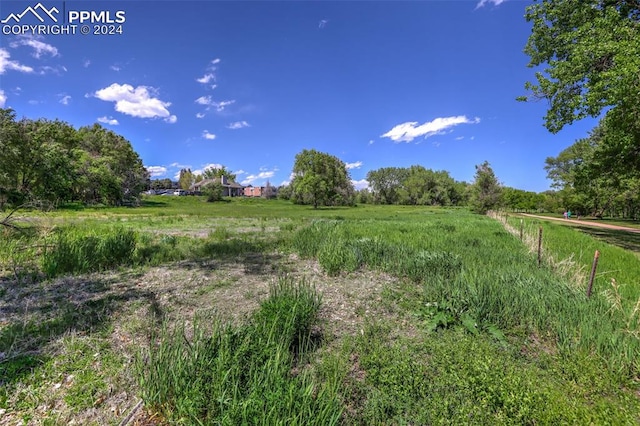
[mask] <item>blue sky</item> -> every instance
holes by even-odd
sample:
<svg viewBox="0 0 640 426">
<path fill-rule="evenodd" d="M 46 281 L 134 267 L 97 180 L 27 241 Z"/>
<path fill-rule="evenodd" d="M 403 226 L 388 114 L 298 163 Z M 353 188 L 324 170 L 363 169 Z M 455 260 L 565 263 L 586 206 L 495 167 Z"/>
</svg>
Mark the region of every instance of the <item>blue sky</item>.
<svg viewBox="0 0 640 426">
<path fill-rule="evenodd" d="M 174 177 L 183 166 L 198 171 L 210 165 L 223 165 L 236 173 L 243 184 L 281 184 L 289 180 L 296 153 L 308 148 L 333 154 L 346 163 L 357 188 L 365 187 L 367 171 L 383 167 L 419 165 L 436 170 L 448 170 L 456 180 L 472 181 L 476 165 L 488 160 L 504 185 L 532 191 L 549 189 L 543 162 L 585 135 L 596 125 L 596 119 L 585 119 L 553 135 L 542 126 L 547 102 L 521 103 L 514 98 L 525 94 L 524 83 L 535 75 L 523 50 L 532 27 L 523 18 L 528 1 L 508 0 L 379 2 L 357 1 L 265 1 L 261 2 L 185 1 L 40 1 L 1 2 L 0 23 L 0 106 L 14 108 L 19 117 L 60 119 L 78 127 L 98 122 L 129 140 L 155 178 Z M 37 13 L 48 27 L 76 24 L 75 34 L 34 34 L 15 25 L 38 25 Z M 83 24 L 89 24 L 90 35 L 80 33 Z M 89 12 L 86 22 L 80 22 L 80 11 Z M 123 34 L 92 34 L 102 29 Z M 56 23 L 42 11 L 49 11 Z"/>
</svg>

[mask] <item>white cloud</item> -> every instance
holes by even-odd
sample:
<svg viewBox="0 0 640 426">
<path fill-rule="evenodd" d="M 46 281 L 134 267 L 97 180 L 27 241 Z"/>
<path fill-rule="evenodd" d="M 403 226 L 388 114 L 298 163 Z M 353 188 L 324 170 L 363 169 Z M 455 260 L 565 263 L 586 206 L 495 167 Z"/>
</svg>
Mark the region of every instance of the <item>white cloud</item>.
<svg viewBox="0 0 640 426">
<path fill-rule="evenodd" d="M 63 71 L 64 72 L 67 72 L 67 68 L 59 65 L 54 67 L 50 66 L 45 66 L 41 67 L 39 73 L 40 75 L 44 75 L 48 73 L 52 73 L 54 74 L 61 75 Z"/>
<path fill-rule="evenodd" d="M 196 117 L 200 119 L 205 117 L 205 114 L 203 113 L 196 113 Z"/>
<path fill-rule="evenodd" d="M 236 175 L 240 175 L 245 174 L 247 173 L 243 170 L 240 170 L 232 172 Z"/>
<path fill-rule="evenodd" d="M 493 4 L 494 6 L 498 6 L 507 0 L 480 0 L 476 6 L 476 9 L 480 8 L 486 5 L 487 4 Z"/>
<path fill-rule="evenodd" d="M 119 122 L 115 119 L 111 117 L 109 117 L 103 116 L 103 117 L 96 118 L 98 122 L 110 125 L 119 125 Z"/>
<path fill-rule="evenodd" d="M 325 28 L 327 24 L 329 21 L 325 19 L 323 19 L 319 21 L 319 23 L 318 27 L 321 29 Z"/>
<path fill-rule="evenodd" d="M 165 175 L 167 171 L 167 168 L 162 166 L 146 166 L 147 171 L 149 172 L 151 177 L 156 177 Z"/>
<path fill-rule="evenodd" d="M 464 136 L 460 136 L 455 138 L 456 141 L 463 140 L 464 138 Z"/>
<path fill-rule="evenodd" d="M 4 90 L 0 89 L 0 108 L 4 108 L 7 98 L 5 94 Z"/>
<path fill-rule="evenodd" d="M 211 63 L 215 65 L 216 64 L 220 63 L 221 59 L 220 61 L 220 58 L 216 58 L 212 60 Z"/>
<path fill-rule="evenodd" d="M 235 103 L 235 100 L 217 102 L 212 99 L 211 96 L 201 96 L 195 100 L 196 103 L 210 107 L 214 108 L 219 112 L 223 111 L 228 105 Z"/>
<path fill-rule="evenodd" d="M 453 127 L 460 124 L 476 124 L 480 122 L 480 118 L 469 119 L 465 116 L 454 116 L 448 117 L 437 118 L 432 121 L 418 125 L 418 122 L 406 122 L 395 126 L 390 131 L 380 136 L 388 138 L 396 142 L 411 142 L 416 138 L 422 136 L 426 138 L 435 135 L 441 134 Z"/>
<path fill-rule="evenodd" d="M 208 132 L 208 130 L 206 130 L 202 133 L 202 137 L 209 140 L 214 140 L 216 137 L 216 135 Z"/>
<path fill-rule="evenodd" d="M 356 190 L 367 189 L 369 188 L 369 183 L 366 179 L 363 179 L 359 180 L 351 180 L 351 182 Z"/>
<path fill-rule="evenodd" d="M 356 161 L 358 162 L 350 163 L 345 163 L 346 169 L 357 169 L 361 167 L 363 163 L 360 161 Z"/>
<path fill-rule="evenodd" d="M 0 75 L 4 74 L 8 70 L 13 70 L 26 73 L 31 73 L 35 70 L 33 68 L 25 65 L 20 64 L 19 62 L 10 60 L 10 53 L 5 49 L 0 48 Z"/>
<path fill-rule="evenodd" d="M 246 185 L 251 184 L 255 181 L 261 179 L 268 179 L 273 177 L 275 173 L 274 171 L 263 171 L 256 175 L 248 175 L 241 183 L 242 185 Z"/>
<path fill-rule="evenodd" d="M 91 62 L 92 61 L 88 60 L 89 59 L 83 61 L 83 67 L 86 68 L 90 66 Z"/>
<path fill-rule="evenodd" d="M 202 96 L 195 100 L 195 102 L 201 105 L 210 105 L 210 104 L 212 101 L 211 96 Z"/>
<path fill-rule="evenodd" d="M 71 99 L 71 96 L 67 95 L 63 95 L 59 102 L 64 105 L 68 105 Z"/>
<path fill-rule="evenodd" d="M 109 68 L 114 71 L 119 72 L 121 69 L 122 68 L 116 65 L 111 65 Z"/>
<path fill-rule="evenodd" d="M 374 144 L 374 140 L 369 140 L 369 143 L 367 144 L 371 145 Z"/>
<path fill-rule="evenodd" d="M 231 123 L 227 126 L 227 128 L 232 129 L 240 129 L 246 127 L 250 127 L 249 123 L 245 121 L 239 121 Z"/>
<path fill-rule="evenodd" d="M 216 82 L 216 78 L 215 75 L 211 73 L 208 73 L 203 76 L 203 77 L 196 79 L 197 82 L 204 84 L 206 84 L 212 81 Z"/>
<path fill-rule="evenodd" d="M 117 83 L 113 83 L 109 87 L 96 91 L 94 96 L 101 100 L 115 102 L 115 110 L 122 113 L 136 117 L 143 118 L 164 118 L 167 123 L 176 123 L 177 117 L 171 114 L 167 108 L 172 103 L 163 101 L 153 96 L 157 96 L 154 88 L 143 86 L 134 87 L 128 84 L 121 85 Z"/>
<path fill-rule="evenodd" d="M 282 181 L 280 185 L 289 185 L 294 178 L 295 176 L 295 174 L 293 172 L 289 174 L 288 180 L 286 180 Z"/>
<path fill-rule="evenodd" d="M 57 48 L 51 45 L 35 39 L 28 37 L 21 37 L 16 41 L 10 43 L 11 48 L 15 48 L 21 46 L 28 46 L 34 49 L 32 55 L 36 58 L 40 58 L 44 53 L 48 54 L 53 57 L 58 56 L 58 52 Z"/>
</svg>

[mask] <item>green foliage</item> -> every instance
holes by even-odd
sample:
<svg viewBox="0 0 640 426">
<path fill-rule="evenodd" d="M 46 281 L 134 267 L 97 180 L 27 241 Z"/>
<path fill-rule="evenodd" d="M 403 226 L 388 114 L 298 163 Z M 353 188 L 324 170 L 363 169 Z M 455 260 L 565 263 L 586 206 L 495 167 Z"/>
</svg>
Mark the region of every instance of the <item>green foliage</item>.
<svg viewBox="0 0 640 426">
<path fill-rule="evenodd" d="M 430 205 L 435 206 L 464 205 L 466 201 L 464 183 L 455 181 L 446 171 L 434 171 L 415 164 L 409 168 L 388 167 L 368 172 L 367 178 L 372 190 L 373 201 L 384 204 Z"/>
<path fill-rule="evenodd" d="M 531 57 L 529 66 L 533 68 L 547 63 L 548 68 L 536 74 L 537 84 L 528 82 L 525 87 L 532 92 L 534 97 L 549 99 L 550 105 L 545 124 L 547 128 L 554 133 L 576 120 L 588 116 L 597 116 L 605 106 L 612 106 L 637 113 L 640 103 L 637 95 L 638 77 L 640 70 L 640 7 L 637 2 L 594 0 L 578 2 L 570 0 L 545 0 L 527 6 L 525 18 L 534 25 L 524 51 Z"/>
<path fill-rule="evenodd" d="M 638 402 L 624 398 L 606 373 L 599 372 L 597 363 L 589 358 L 577 356 L 567 360 L 558 360 L 542 353 L 538 359 L 529 360 L 516 348 L 510 348 L 485 334 L 472 334 L 460 326 L 439 332 L 434 338 L 416 339 L 391 337 L 388 329 L 378 323 L 372 323 L 356 340 L 351 359 L 357 359 L 357 371 L 346 378 L 344 394 L 350 410 L 346 412 L 345 423 L 379 425 L 400 424 L 633 424 L 637 419 Z M 594 403 L 588 395 L 597 393 L 606 396 Z M 581 386 L 594 379 L 599 383 Z"/>
<path fill-rule="evenodd" d="M 195 181 L 195 178 L 193 174 L 190 169 L 181 169 L 180 172 L 178 183 L 180 187 L 184 190 L 189 190 Z"/>
<path fill-rule="evenodd" d="M 501 202 L 502 188 L 491 167 L 487 161 L 480 165 L 476 165 L 476 172 L 474 181 L 470 188 L 470 206 L 473 211 L 480 214 L 484 214 L 488 211 L 499 207 Z"/>
<path fill-rule="evenodd" d="M 212 202 L 221 201 L 223 198 L 223 191 L 224 189 L 221 183 L 216 181 L 217 182 L 212 182 L 204 186 L 202 191 L 207 198 L 207 202 Z"/>
<path fill-rule="evenodd" d="M 204 170 L 202 175 L 204 179 L 213 179 L 220 178 L 224 176 L 230 181 L 236 181 L 236 175 L 232 173 L 224 166 L 217 167 L 211 166 Z"/>
<path fill-rule="evenodd" d="M 138 155 L 133 151 L 130 142 L 97 124 L 76 130 L 66 123 L 58 121 L 22 119 L 16 122 L 14 110 L 0 108 L 0 209 L 3 204 L 19 205 L 28 200 L 34 199 L 55 204 L 78 201 L 90 204 L 116 205 L 135 198 L 146 188 L 148 175 Z"/>
<path fill-rule="evenodd" d="M 293 200 L 302 204 L 310 204 L 317 208 L 322 205 L 352 205 L 354 201 L 354 189 L 344 162 L 332 155 L 312 150 L 304 150 L 296 155 L 293 171 L 294 177 L 291 183 Z"/>
<path fill-rule="evenodd" d="M 83 273 L 103 270 L 131 263 L 136 245 L 136 233 L 129 229 L 116 227 L 109 229 L 103 229 L 99 232 L 95 232 L 79 229 L 70 228 L 58 230 L 52 239 L 42 257 L 42 271 L 49 277 L 70 273 Z"/>
<path fill-rule="evenodd" d="M 320 303 L 319 297 L 311 287 L 304 283 L 297 285 L 287 278 L 282 278 L 272 287 L 269 297 L 247 323 L 239 327 L 233 327 L 216 321 L 209 330 L 200 322 L 194 322 L 192 337 L 187 337 L 185 328 L 178 328 L 173 331 L 166 330 L 152 341 L 152 350 L 143 352 L 136 363 L 136 369 L 145 402 L 149 407 L 158 411 L 172 422 L 199 424 L 311 424 L 326 425 L 337 424 L 341 414 L 337 391 L 339 383 L 320 383 L 315 381 L 310 374 L 302 369 L 302 363 L 314 349 L 311 327 L 315 324 Z M 301 370 L 292 375 L 292 369 Z"/>
</svg>

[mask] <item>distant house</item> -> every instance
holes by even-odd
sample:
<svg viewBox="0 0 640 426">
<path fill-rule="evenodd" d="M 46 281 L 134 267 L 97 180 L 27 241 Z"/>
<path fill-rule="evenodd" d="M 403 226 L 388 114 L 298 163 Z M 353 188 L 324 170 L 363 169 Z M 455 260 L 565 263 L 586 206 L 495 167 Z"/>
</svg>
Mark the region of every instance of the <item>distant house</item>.
<svg viewBox="0 0 640 426">
<path fill-rule="evenodd" d="M 244 188 L 241 184 L 234 182 L 229 182 L 224 175 L 219 178 L 209 179 L 205 179 L 192 185 L 190 188 L 190 190 L 197 193 L 202 191 L 204 187 L 211 183 L 218 182 L 222 185 L 223 189 L 223 196 L 227 196 L 231 197 L 240 196 L 244 195 Z"/>
<path fill-rule="evenodd" d="M 244 188 L 244 195 L 247 197 L 264 197 L 268 198 L 275 197 L 278 189 L 270 185 L 264 186 L 254 186 L 250 185 Z"/>
</svg>

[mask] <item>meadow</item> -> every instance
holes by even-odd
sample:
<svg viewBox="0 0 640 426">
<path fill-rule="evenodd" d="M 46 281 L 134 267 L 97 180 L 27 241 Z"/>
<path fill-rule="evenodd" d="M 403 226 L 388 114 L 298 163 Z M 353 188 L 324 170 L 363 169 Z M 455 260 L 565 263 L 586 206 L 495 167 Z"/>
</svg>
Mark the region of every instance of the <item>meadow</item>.
<svg viewBox="0 0 640 426">
<path fill-rule="evenodd" d="M 525 230 L 522 242 L 518 234 L 521 218 L 476 216 L 463 209 L 365 205 L 315 209 L 277 200 L 240 199 L 210 204 L 197 197 L 156 197 L 147 198 L 140 208 L 84 208 L 72 205 L 51 213 L 20 212 L 15 223 L 28 228 L 25 232 L 0 231 L 0 424 L 124 424 L 135 420 L 152 424 L 635 424 L 640 422 L 640 259 L 619 235 L 600 236 L 533 219 L 522 219 Z M 586 298 L 586 280 L 595 249 L 602 253 L 593 295 Z M 533 246 L 538 227 L 544 226 L 544 262 L 539 266 Z"/>
</svg>

